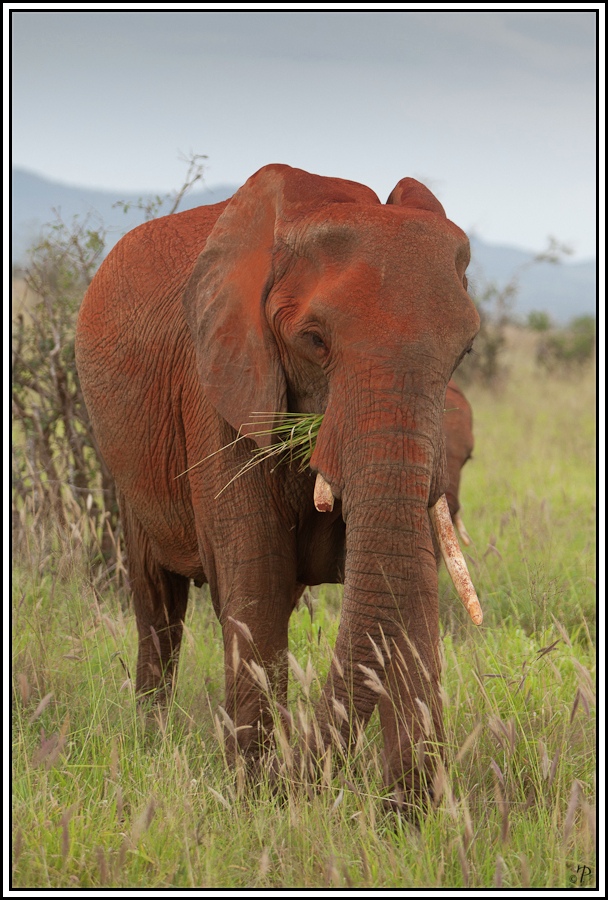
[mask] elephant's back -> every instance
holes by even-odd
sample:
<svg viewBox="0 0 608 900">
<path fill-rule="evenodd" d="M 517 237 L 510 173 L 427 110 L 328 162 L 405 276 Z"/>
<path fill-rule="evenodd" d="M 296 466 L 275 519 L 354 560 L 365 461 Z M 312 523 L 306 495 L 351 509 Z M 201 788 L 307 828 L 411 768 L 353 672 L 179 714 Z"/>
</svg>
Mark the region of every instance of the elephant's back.
<svg viewBox="0 0 608 900">
<path fill-rule="evenodd" d="M 182 293 L 208 236 L 225 203 L 190 210 L 143 224 L 123 237 L 106 258 L 93 280 L 83 300 L 77 324 L 76 361 L 84 396 L 100 449 L 118 485 L 145 527 L 146 519 L 165 534 L 180 532 L 186 522 L 177 521 L 189 515 L 189 491 L 186 479 L 175 479 L 187 467 L 183 433 L 182 408 L 204 405 L 196 373 L 193 346 L 182 308 Z"/>
<path fill-rule="evenodd" d="M 96 274 L 83 299 L 76 328 L 76 361 L 83 391 L 94 425 L 100 436 L 120 415 L 120 409 L 110 413 L 111 403 L 119 407 L 133 403 L 138 393 L 146 394 L 150 377 L 157 375 L 169 357 L 176 365 L 181 354 L 188 353 L 189 338 L 182 309 L 182 294 L 195 262 L 225 203 L 201 207 L 148 222 L 126 234 L 109 253 Z"/>
<path fill-rule="evenodd" d="M 125 329 L 139 321 L 147 323 L 150 317 L 161 314 L 169 306 L 181 303 L 181 296 L 195 262 L 226 203 L 204 206 L 147 222 L 130 231 L 115 245 L 101 265 L 83 299 L 78 319 L 76 339 L 79 364 L 85 367 L 90 356 L 100 347 L 105 354 L 108 342 L 121 336 Z"/>
</svg>

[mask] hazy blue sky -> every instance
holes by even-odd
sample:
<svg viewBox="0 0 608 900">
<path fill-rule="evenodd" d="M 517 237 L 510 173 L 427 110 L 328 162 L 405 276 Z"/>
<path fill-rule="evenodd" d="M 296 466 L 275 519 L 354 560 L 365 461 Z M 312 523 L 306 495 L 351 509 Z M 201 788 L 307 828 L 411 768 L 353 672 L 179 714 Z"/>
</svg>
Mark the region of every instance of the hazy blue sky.
<svg viewBox="0 0 608 900">
<path fill-rule="evenodd" d="M 124 11 L 115 12 L 12 12 L 12 164 L 65 183 L 127 191 L 165 191 L 179 186 L 184 170 L 178 154 L 191 151 L 207 154 L 206 185 L 239 184 L 267 162 L 283 162 L 321 174 L 350 178 L 371 186 L 384 201 L 397 181 L 408 174 L 426 182 L 442 200 L 450 218 L 487 241 L 541 250 L 549 234 L 573 245 L 578 259 L 595 255 L 596 151 L 596 21 L 593 9 L 577 12 L 528 11 L 439 11 L 426 4 L 426 11 L 288 11 L 209 11 L 205 3 L 196 12 Z"/>
</svg>

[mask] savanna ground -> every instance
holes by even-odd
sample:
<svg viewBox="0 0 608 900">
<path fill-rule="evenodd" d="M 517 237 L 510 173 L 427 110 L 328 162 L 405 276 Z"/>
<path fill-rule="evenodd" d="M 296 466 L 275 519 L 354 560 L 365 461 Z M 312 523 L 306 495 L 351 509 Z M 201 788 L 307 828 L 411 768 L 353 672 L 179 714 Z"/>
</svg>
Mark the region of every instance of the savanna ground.
<svg viewBox="0 0 608 900">
<path fill-rule="evenodd" d="M 506 360 L 510 372 L 492 390 L 474 383 L 465 387 L 474 411 L 476 449 L 462 476 L 463 517 L 473 541 L 466 553 L 486 618 L 479 629 L 470 624 L 443 569 L 440 580 L 447 762 L 436 778 L 434 807 L 417 827 L 383 811 L 379 726 L 374 716 L 347 767 L 333 777 L 328 771 L 315 792 L 288 782 L 279 796 L 264 781 L 253 794 L 225 763 L 222 736 L 223 671 L 220 631 L 206 592 L 192 589 L 175 697 L 166 719 L 150 729 L 135 708 L 131 676 L 136 660 L 136 627 L 123 590 L 91 572 L 82 543 L 90 524 L 81 518 L 62 539 L 51 528 L 18 523 L 13 572 L 12 639 L 13 673 L 13 753 L 12 882 L 14 888 L 315 888 L 593 887 L 595 883 L 595 376 L 592 367 L 549 376 L 534 365 L 533 333 L 520 329 L 511 334 Z M 317 695 L 328 664 L 339 617 L 340 587 L 323 586 L 292 616 L 290 709 L 294 713 Z"/>
</svg>

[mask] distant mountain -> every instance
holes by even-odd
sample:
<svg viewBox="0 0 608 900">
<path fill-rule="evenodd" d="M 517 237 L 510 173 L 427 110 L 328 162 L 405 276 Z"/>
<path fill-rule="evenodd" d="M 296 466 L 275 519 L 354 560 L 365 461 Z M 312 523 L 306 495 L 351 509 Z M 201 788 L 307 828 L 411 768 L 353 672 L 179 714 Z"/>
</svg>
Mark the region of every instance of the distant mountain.
<svg viewBox="0 0 608 900">
<path fill-rule="evenodd" d="M 538 262 L 529 265 L 535 254 L 511 247 L 486 244 L 474 235 L 471 239 L 472 260 L 468 272 L 472 292 L 480 294 L 485 283 L 493 282 L 501 289 L 516 275 L 518 290 L 513 299 L 512 313 L 524 321 L 530 311 L 546 311 L 554 322 L 562 324 L 577 316 L 596 315 L 596 264 L 594 260 L 562 263 Z"/>
<path fill-rule="evenodd" d="M 145 213 L 137 206 L 154 200 L 156 195 L 106 191 L 70 186 L 51 181 L 29 172 L 16 168 L 12 168 L 12 256 L 15 264 L 21 264 L 27 256 L 27 250 L 38 240 L 42 226 L 56 220 L 55 209 L 67 225 L 77 215 L 83 219 L 88 215 L 92 225 L 103 224 L 108 230 L 107 249 L 110 250 L 122 235 L 144 221 Z M 238 187 L 234 185 L 223 185 L 211 189 L 207 188 L 189 193 L 180 204 L 180 210 L 216 203 L 226 199 L 234 194 Z M 168 212 L 171 206 L 168 202 L 164 208 Z M 122 205 L 129 207 L 125 213 Z"/>
<path fill-rule="evenodd" d="M 478 237 L 472 237 L 472 261 L 469 272 L 473 290 L 481 291 L 485 283 L 492 282 L 501 288 L 517 273 L 519 288 L 512 307 L 512 312 L 523 320 L 531 310 L 546 311 L 556 323 L 563 323 L 576 316 L 596 314 L 596 266 L 594 260 L 575 263 L 552 264 L 545 262 L 527 266 L 534 254 L 510 247 L 487 244 Z M 136 205 L 153 199 L 153 195 L 126 194 L 68 186 L 48 180 L 18 168 L 12 168 L 12 236 L 13 262 L 21 265 L 26 258 L 28 249 L 38 239 L 42 226 L 56 219 L 52 210 L 57 210 L 67 224 L 76 215 L 83 217 L 90 214 L 92 223 L 101 222 L 108 230 L 108 251 L 123 234 L 143 221 L 145 215 Z M 186 209 L 227 200 L 237 189 L 238 185 L 222 185 L 212 189 L 206 188 L 187 195 L 179 209 Z M 127 213 L 114 205 L 120 201 L 129 205 Z"/>
</svg>

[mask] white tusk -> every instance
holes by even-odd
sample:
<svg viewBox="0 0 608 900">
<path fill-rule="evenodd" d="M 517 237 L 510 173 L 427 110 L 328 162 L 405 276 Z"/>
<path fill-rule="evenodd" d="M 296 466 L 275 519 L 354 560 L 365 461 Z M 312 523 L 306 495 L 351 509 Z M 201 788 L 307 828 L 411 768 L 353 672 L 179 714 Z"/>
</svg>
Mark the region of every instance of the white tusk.
<svg viewBox="0 0 608 900">
<path fill-rule="evenodd" d="M 460 513 L 456 513 L 453 520 L 453 523 L 457 530 L 460 535 L 462 542 L 467 546 L 471 546 L 471 539 L 469 535 L 462 519 Z"/>
<path fill-rule="evenodd" d="M 334 497 L 331 488 L 320 473 L 317 474 L 314 491 L 314 504 L 316 509 L 321 512 L 332 512 L 334 504 Z"/>
<path fill-rule="evenodd" d="M 470 577 L 464 557 L 458 543 L 450 515 L 446 497 L 442 495 L 435 505 L 429 508 L 429 513 L 446 566 L 458 594 L 472 620 L 475 625 L 480 625 L 484 619 L 478 598 Z"/>
</svg>

